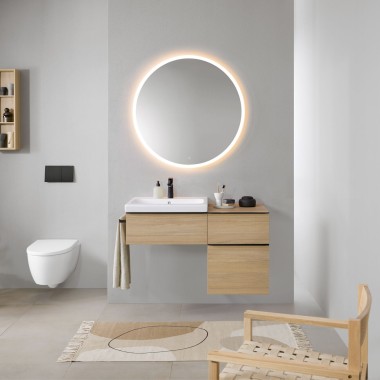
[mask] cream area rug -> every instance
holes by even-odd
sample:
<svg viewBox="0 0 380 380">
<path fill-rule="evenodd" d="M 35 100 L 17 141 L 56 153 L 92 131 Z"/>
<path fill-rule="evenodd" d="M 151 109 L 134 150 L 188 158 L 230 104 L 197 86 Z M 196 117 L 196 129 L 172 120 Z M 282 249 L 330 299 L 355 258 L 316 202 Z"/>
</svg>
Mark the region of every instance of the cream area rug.
<svg viewBox="0 0 380 380">
<path fill-rule="evenodd" d="M 243 321 L 170 322 L 104 322 L 84 321 L 58 360 L 58 362 L 86 361 L 198 361 L 207 360 L 207 353 L 212 350 L 220 350 L 237 351 L 243 342 Z M 273 323 L 275 322 L 253 321 L 253 330 L 254 340 L 273 343 L 279 343 L 298 348 L 310 348 L 308 340 L 301 327 L 294 325 Z"/>
</svg>

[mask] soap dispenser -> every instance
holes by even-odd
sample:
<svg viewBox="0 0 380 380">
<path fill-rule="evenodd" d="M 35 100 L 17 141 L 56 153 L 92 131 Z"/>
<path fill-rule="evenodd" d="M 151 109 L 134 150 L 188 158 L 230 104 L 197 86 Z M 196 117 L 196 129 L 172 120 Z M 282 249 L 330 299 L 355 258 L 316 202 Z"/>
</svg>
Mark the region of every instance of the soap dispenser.
<svg viewBox="0 0 380 380">
<path fill-rule="evenodd" d="M 157 180 L 156 185 L 153 189 L 153 198 L 163 198 L 164 196 L 164 191 L 162 187 L 160 186 L 160 182 L 158 181 Z"/>
</svg>

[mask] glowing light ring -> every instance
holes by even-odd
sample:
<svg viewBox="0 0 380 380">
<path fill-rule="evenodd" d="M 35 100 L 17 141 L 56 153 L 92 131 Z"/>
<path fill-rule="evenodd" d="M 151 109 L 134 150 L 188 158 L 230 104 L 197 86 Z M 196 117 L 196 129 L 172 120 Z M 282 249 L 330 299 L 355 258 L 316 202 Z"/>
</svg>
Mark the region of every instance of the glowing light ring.
<svg viewBox="0 0 380 380">
<path fill-rule="evenodd" d="M 241 89 L 237 81 L 231 73 L 222 65 L 214 60 L 198 55 L 188 54 L 190 55 L 178 55 L 164 60 L 154 66 L 148 71 L 140 82 L 135 93 L 133 100 L 133 107 L 132 111 L 133 123 L 136 132 L 141 142 L 147 151 L 160 161 L 173 166 L 184 168 L 194 168 L 206 166 L 216 162 L 227 155 L 235 145 L 242 133 L 245 122 L 245 100 Z M 237 133 L 225 150 L 210 160 L 196 164 L 181 164 L 173 162 L 164 158 L 155 152 L 146 142 L 139 129 L 137 119 L 137 103 L 140 92 L 145 83 L 152 74 L 161 67 L 173 61 L 181 60 L 183 59 L 194 59 L 204 61 L 213 65 L 219 69 L 227 75 L 234 85 L 239 97 L 241 108 L 241 117 Z"/>
</svg>

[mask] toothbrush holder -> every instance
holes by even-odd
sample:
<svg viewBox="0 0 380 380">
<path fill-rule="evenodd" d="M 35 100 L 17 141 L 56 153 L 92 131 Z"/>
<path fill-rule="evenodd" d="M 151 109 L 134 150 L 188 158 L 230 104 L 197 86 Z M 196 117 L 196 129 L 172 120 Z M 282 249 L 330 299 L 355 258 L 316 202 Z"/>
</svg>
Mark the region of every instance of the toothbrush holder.
<svg viewBox="0 0 380 380">
<path fill-rule="evenodd" d="M 214 195 L 216 202 L 216 206 L 221 207 L 222 205 L 223 193 L 214 193 Z"/>
</svg>

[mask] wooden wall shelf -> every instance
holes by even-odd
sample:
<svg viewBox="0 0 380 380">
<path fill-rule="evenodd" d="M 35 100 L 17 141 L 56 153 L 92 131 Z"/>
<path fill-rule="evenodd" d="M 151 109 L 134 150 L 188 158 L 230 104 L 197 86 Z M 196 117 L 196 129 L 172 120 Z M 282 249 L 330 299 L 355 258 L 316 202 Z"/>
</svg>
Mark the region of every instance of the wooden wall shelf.
<svg viewBox="0 0 380 380">
<path fill-rule="evenodd" d="M 0 95 L 0 133 L 7 134 L 7 147 L 0 147 L 0 151 L 14 151 L 19 150 L 21 145 L 20 142 L 20 74 L 18 70 L 14 69 L 0 69 L 0 87 L 5 87 L 8 91 L 8 95 Z M 4 108 L 8 108 L 11 112 L 13 116 L 13 120 L 10 122 L 3 119 Z M 11 84 L 13 84 L 13 94 L 11 94 Z"/>
</svg>

